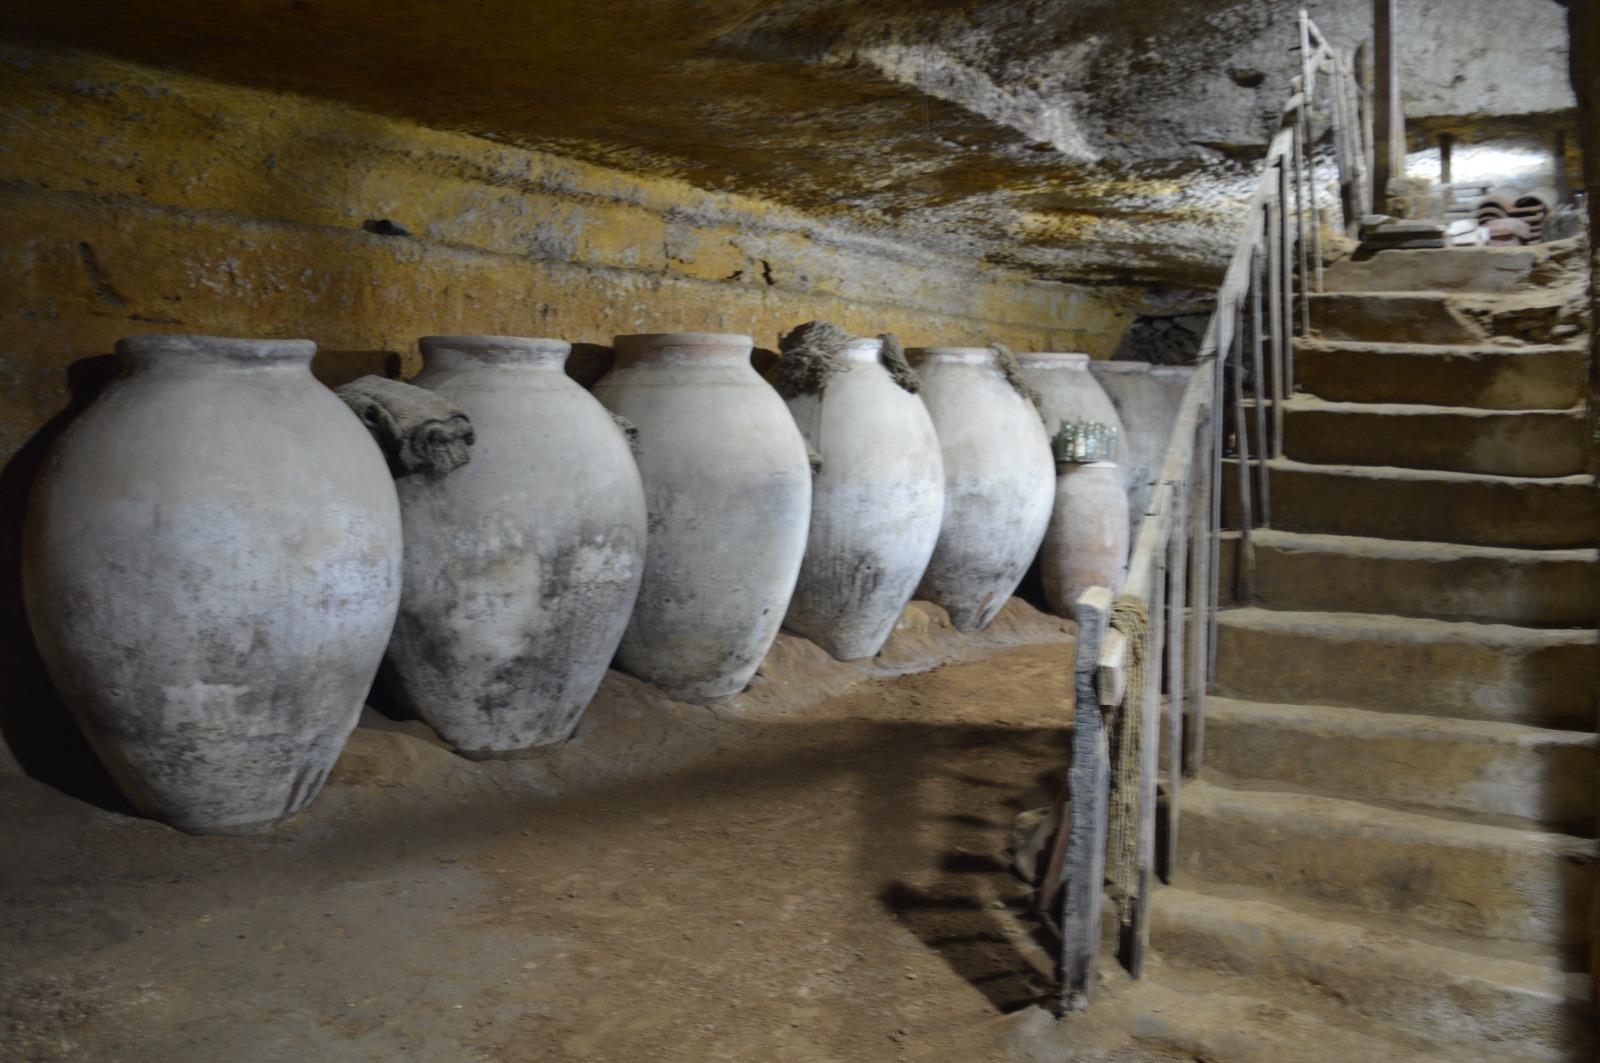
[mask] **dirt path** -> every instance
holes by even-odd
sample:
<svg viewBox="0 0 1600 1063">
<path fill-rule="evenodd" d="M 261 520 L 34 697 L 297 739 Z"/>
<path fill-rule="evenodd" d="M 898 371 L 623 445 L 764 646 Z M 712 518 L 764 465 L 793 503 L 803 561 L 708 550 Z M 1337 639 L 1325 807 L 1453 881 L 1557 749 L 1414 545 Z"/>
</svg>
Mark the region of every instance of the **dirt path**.
<svg viewBox="0 0 1600 1063">
<path fill-rule="evenodd" d="M 360 729 L 329 788 L 310 813 L 268 836 L 200 840 L 77 801 L 24 777 L 0 775 L 5 866 L 0 869 L 0 1058 L 28 1059 L 564 1061 L 569 1060 L 1010 1060 L 1020 1011 L 1048 990 L 1051 968 L 1003 855 L 1012 816 L 1047 800 L 1066 762 L 1069 642 L 1055 625 L 1051 640 L 910 676 L 839 680 L 840 693 L 809 707 L 685 711 L 666 729 L 616 691 L 579 759 L 472 764 L 426 742 L 417 723 Z M 767 672 L 770 691 L 803 686 L 809 658 L 791 656 Z M 620 751 L 637 748 L 648 769 L 641 778 Z"/>
</svg>

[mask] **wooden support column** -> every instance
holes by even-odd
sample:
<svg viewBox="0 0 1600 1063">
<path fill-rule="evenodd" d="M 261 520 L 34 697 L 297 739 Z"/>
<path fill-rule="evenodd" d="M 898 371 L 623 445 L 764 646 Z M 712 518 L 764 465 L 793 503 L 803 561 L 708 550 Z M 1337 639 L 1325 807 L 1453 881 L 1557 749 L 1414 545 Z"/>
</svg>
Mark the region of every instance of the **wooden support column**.
<svg viewBox="0 0 1600 1063">
<path fill-rule="evenodd" d="M 1071 798 L 1068 809 L 1066 865 L 1061 917 L 1062 941 L 1061 966 L 1063 1011 L 1071 1013 L 1088 1009 L 1097 987 L 1109 809 L 1108 805 L 1110 778 L 1109 744 L 1100 703 L 1099 664 L 1112 602 L 1110 590 L 1095 586 L 1084 592 L 1075 605 L 1076 622 L 1074 735 L 1069 781 Z"/>
<path fill-rule="evenodd" d="M 1374 0 L 1374 142 L 1373 211 L 1387 214 L 1389 180 L 1405 175 L 1404 119 L 1401 104 L 1395 33 L 1396 0 Z"/>
<path fill-rule="evenodd" d="M 1193 449 L 1189 448 L 1189 464 L 1173 487 L 1171 529 L 1169 535 L 1167 564 L 1168 596 L 1166 631 L 1167 722 L 1168 730 L 1166 843 L 1162 863 L 1162 880 L 1170 885 L 1174 881 L 1177 861 L 1184 749 L 1183 737 L 1188 676 L 1185 667 L 1186 638 L 1185 615 L 1189 603 L 1190 571 L 1189 548 L 1190 532 L 1190 507 L 1194 482 Z"/>
<path fill-rule="evenodd" d="M 1438 147 L 1440 159 L 1440 182 L 1447 186 L 1453 183 L 1452 168 L 1452 153 L 1455 137 L 1448 133 L 1440 133 L 1438 137 Z"/>
</svg>

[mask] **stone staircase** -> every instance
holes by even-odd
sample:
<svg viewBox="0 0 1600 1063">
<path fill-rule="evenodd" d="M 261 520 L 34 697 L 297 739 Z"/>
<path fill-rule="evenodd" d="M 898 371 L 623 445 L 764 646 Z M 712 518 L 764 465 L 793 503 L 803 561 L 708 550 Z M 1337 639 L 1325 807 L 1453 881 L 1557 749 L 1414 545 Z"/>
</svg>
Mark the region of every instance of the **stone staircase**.
<svg viewBox="0 0 1600 1063">
<path fill-rule="evenodd" d="M 1134 1030 L 1209 1060 L 1575 1060 L 1591 1058 L 1590 918 L 1595 869 L 1597 528 L 1595 492 L 1585 470 L 1582 406 L 1585 357 L 1565 317 L 1572 276 L 1551 268 L 1551 252 L 1482 250 L 1386 253 L 1329 271 L 1329 294 L 1311 297 L 1319 336 L 1297 346 L 1299 392 L 1285 410 L 1285 456 L 1271 465 L 1272 529 L 1255 532 L 1255 596 L 1220 615 L 1216 695 L 1208 701 L 1203 774 L 1182 790 L 1180 867 L 1153 899 L 1152 963 Z"/>
</svg>

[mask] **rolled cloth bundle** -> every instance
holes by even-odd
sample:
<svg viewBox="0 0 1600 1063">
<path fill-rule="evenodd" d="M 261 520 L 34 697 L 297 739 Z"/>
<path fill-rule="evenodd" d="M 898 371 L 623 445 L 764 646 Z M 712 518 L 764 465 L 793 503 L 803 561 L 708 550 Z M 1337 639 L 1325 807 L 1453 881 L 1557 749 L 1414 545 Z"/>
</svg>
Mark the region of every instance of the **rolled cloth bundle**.
<svg viewBox="0 0 1600 1063">
<path fill-rule="evenodd" d="M 436 479 L 466 464 L 470 459 L 469 449 L 475 438 L 473 427 L 465 413 L 435 393 L 395 380 L 369 375 L 335 389 L 335 393 L 348 405 L 376 440 L 396 477 L 418 472 Z"/>
</svg>

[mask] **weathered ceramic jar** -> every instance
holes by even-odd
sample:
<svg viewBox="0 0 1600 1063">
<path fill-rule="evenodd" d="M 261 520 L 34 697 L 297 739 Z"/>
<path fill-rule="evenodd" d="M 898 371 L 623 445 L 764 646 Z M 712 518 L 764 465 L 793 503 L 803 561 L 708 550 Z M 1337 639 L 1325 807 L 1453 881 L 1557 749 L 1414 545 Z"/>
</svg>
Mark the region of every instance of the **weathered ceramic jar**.
<svg viewBox="0 0 1600 1063">
<path fill-rule="evenodd" d="M 563 372 L 570 345 L 557 340 L 491 336 L 424 337 L 424 370 L 411 382 L 442 396 L 469 416 L 476 436 L 470 463 L 437 480 L 414 474 L 397 481 L 405 533 L 405 580 L 400 612 L 385 669 L 400 700 L 465 754 L 492 754 L 567 741 L 604 676 L 633 608 L 644 566 L 646 515 L 642 485 L 625 437 L 609 412 Z"/>
<path fill-rule="evenodd" d="M 1019 353 L 1015 356 L 1025 378 L 1040 395 L 1042 415 L 1048 436 L 1054 437 L 1062 424 L 1082 420 L 1105 424 L 1116 428 L 1119 439 L 1124 435 L 1122 423 L 1111 399 L 1089 370 L 1090 357 L 1086 354 L 1058 352 Z"/>
<path fill-rule="evenodd" d="M 1135 534 L 1148 507 L 1148 502 L 1160 473 L 1176 416 L 1193 369 L 1180 367 L 1153 367 L 1149 363 L 1098 361 L 1089 368 L 1114 405 L 1123 425 L 1123 442 L 1118 458 L 1127 494 L 1131 529 Z"/>
<path fill-rule="evenodd" d="M 921 398 L 897 385 L 880 361 L 881 339 L 851 340 L 840 356 L 840 366 L 822 390 L 786 400 L 802 435 L 822 459 L 813 487 L 810 531 L 799 579 L 784 626 L 813 640 L 839 660 L 873 657 L 883 647 L 924 573 L 938 537 L 944 511 L 944 476 L 938 438 Z"/>
<path fill-rule="evenodd" d="M 1041 577 L 1047 604 L 1058 615 L 1071 616 L 1078 597 L 1091 586 L 1106 586 L 1113 594 L 1120 593 L 1126 578 L 1130 544 L 1130 528 L 1127 503 L 1118 466 L 1109 462 L 1071 463 L 1057 463 L 1056 495 L 1049 527 L 1040 551 Z"/>
<path fill-rule="evenodd" d="M 393 626 L 400 593 L 401 527 L 395 489 L 380 450 L 348 408 L 309 373 L 314 344 L 301 340 L 250 340 L 154 335 L 120 342 L 123 374 L 66 430 L 35 483 L 25 534 L 23 586 L 32 629 L 53 681 L 119 786 L 141 811 L 193 833 L 239 833 L 270 826 L 302 810 L 317 794 L 355 724 Z"/>
<path fill-rule="evenodd" d="M 921 394 L 939 437 L 945 475 L 945 509 L 940 536 L 917 594 L 946 609 L 958 630 L 981 630 L 996 616 L 1028 569 L 1046 531 L 1054 495 L 1053 459 L 1049 441 L 1035 407 L 1002 374 L 993 348 L 938 347 L 907 351 L 923 384 Z"/>
<path fill-rule="evenodd" d="M 593 387 L 596 398 L 639 428 L 638 464 L 650 519 L 643 586 L 616 658 L 619 668 L 655 684 L 676 700 L 703 702 L 734 696 L 746 686 L 777 635 L 796 582 L 809 528 L 812 477 L 806 446 L 781 398 L 751 367 L 752 339 L 736 335 L 681 333 L 616 337 L 616 365 Z"/>
</svg>

